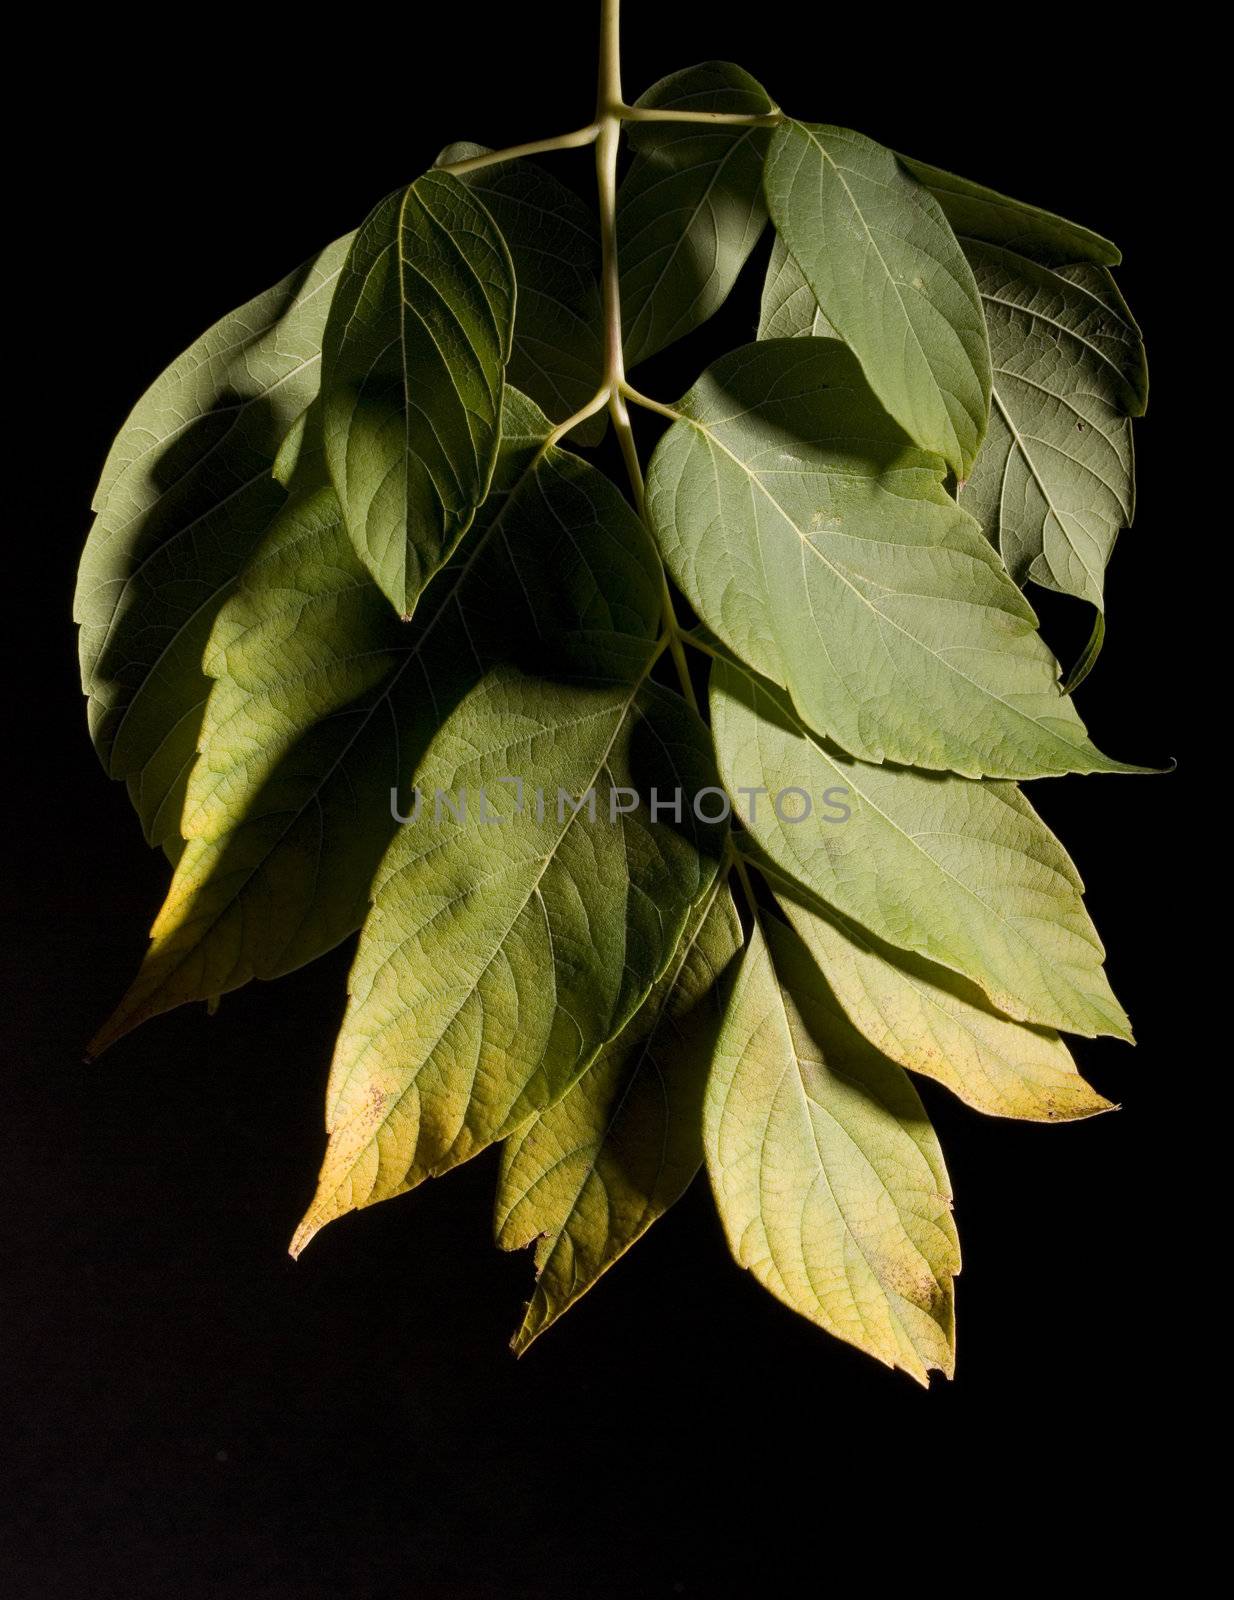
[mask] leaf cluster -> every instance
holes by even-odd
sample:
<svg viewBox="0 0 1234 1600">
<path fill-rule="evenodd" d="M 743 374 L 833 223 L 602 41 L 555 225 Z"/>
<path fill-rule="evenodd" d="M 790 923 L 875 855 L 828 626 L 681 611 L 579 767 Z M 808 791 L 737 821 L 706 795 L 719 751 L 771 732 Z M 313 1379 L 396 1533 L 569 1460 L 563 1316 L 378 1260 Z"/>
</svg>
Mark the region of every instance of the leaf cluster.
<svg viewBox="0 0 1234 1600">
<path fill-rule="evenodd" d="M 944 1159 L 911 1080 L 922 1073 L 988 1114 L 1058 1122 L 1108 1109 L 1078 1073 L 1061 1034 L 1130 1036 L 1072 862 L 1016 786 L 1023 779 L 1133 770 L 1092 743 L 1025 592 L 1040 584 L 1096 608 L 1086 671 L 1101 644 L 1103 568 L 1133 509 L 1131 423 L 1147 397 L 1143 342 L 1110 274 L 1119 252 L 1089 231 L 837 128 L 788 118 L 741 68 L 713 62 L 672 75 L 626 106 L 609 60 L 594 125 L 541 146 L 596 145 L 595 209 L 527 155 L 460 144 L 291 276 L 203 333 L 138 402 L 104 466 L 77 590 L 82 670 L 95 746 L 174 869 L 141 969 L 94 1049 L 162 1012 L 290 972 L 360 932 L 326 1097 L 327 1147 L 317 1194 L 294 1240 L 501 1145 L 494 1228 L 502 1248 L 535 1247 L 536 1288 L 514 1343 L 521 1350 L 578 1299 L 677 1199 L 704 1164 L 734 1258 L 798 1313 L 920 1380 L 953 1366 L 953 1283 L 960 1259 Z M 713 316 L 771 226 L 757 339 L 717 358 L 682 398 L 649 399 L 628 374 Z M 618 485 L 586 454 L 612 429 L 629 478 Z M 629 408 L 665 423 L 644 472 Z"/>
</svg>

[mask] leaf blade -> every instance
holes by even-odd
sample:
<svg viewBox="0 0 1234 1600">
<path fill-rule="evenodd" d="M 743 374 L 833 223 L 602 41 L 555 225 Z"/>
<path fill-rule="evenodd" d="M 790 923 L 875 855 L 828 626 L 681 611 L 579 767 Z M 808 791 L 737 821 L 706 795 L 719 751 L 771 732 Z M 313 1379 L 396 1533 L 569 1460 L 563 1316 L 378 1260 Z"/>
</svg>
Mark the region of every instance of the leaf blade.
<svg viewBox="0 0 1234 1600">
<path fill-rule="evenodd" d="M 992 244 L 1003 245 L 1046 265 L 1059 266 L 1084 261 L 1112 267 L 1122 260 L 1118 247 L 1089 229 L 918 160 L 900 154 L 899 163 L 934 195 L 957 235 L 982 239 Z"/>
<path fill-rule="evenodd" d="M 604 361 L 598 223 L 592 210 L 550 172 L 533 161 L 508 161 L 464 175 L 461 180 L 476 194 L 491 215 L 509 249 L 518 288 L 513 339 L 507 380 L 535 401 L 552 421 L 561 422 L 584 406 L 601 386 Z M 578 425 L 571 433 L 573 443 L 592 446 L 603 437 L 607 417 L 602 413 Z M 485 146 L 460 143 L 447 147 L 438 159 L 438 166 L 489 153 Z"/>
<path fill-rule="evenodd" d="M 1060 684 L 1058 664 L 1038 634 L 1035 616 L 975 523 L 945 492 L 940 458 L 914 450 L 868 389 L 852 354 L 835 340 L 795 339 L 749 344 L 714 364 L 676 408 L 679 418 L 658 443 L 647 477 L 647 513 L 671 574 L 705 624 L 741 659 L 788 691 L 804 720 L 863 760 L 899 762 L 971 776 L 1028 777 L 1075 771 L 1131 771 L 1095 748 Z"/>
<path fill-rule="evenodd" d="M 858 1035 L 819 985 L 789 931 L 773 924 L 754 930 L 729 1004 L 704 1108 L 704 1141 L 712 1187 L 732 1253 L 778 1299 L 835 1335 L 927 1385 L 931 1368 L 951 1376 L 954 1366 L 954 1278 L 960 1264 L 947 1175 L 934 1133 L 906 1076 Z"/>
<path fill-rule="evenodd" d="M 410 617 L 421 592 L 464 536 L 487 492 L 499 448 L 502 393 L 514 326 L 515 284 L 508 249 L 487 210 L 463 182 L 436 169 L 378 205 L 356 234 L 323 337 L 322 418 L 328 467 L 356 551 L 398 613 Z"/>
<path fill-rule="evenodd" d="M 706 733 L 682 700 L 645 681 L 586 688 L 499 671 L 487 676 L 447 719 L 427 752 L 418 780 L 426 792 L 458 795 L 515 774 L 527 792 L 597 793 L 597 822 L 582 822 L 569 807 L 522 813 L 514 827 L 403 830 L 383 859 L 349 985 L 350 1000 L 331 1069 L 327 1122 L 330 1138 L 316 1198 L 292 1242 L 295 1255 L 322 1226 L 347 1212 L 398 1195 L 478 1153 L 560 1099 L 637 1010 L 671 958 L 691 909 L 713 880 L 719 861 L 715 829 L 655 830 L 641 809 L 609 826 L 615 792 L 639 788 L 639 761 L 656 752 L 660 787 L 668 775 L 693 794 L 707 763 Z M 513 820 L 513 790 L 488 797 L 493 812 Z"/>
<path fill-rule="evenodd" d="M 510 605 L 509 590 L 519 591 L 520 574 L 499 557 L 510 495 L 525 478 L 549 433 L 547 418 L 513 390 L 507 397 L 503 445 L 490 497 L 457 560 L 434 582 L 411 632 L 394 614 L 353 550 L 316 446 L 302 454 L 296 493 L 274 523 L 215 622 L 203 664 L 212 682 L 185 808 L 186 845 L 135 981 L 90 1047 L 96 1054 L 145 1020 L 172 1008 L 285 974 L 331 949 L 363 922 L 373 875 L 397 827 L 389 796 L 401 792 L 442 713 L 470 687 L 479 669 L 468 637 L 487 630 L 490 664 L 504 649 L 501 616 L 515 629 L 527 619 Z M 558 616 L 574 616 L 565 600 Z"/>
<path fill-rule="evenodd" d="M 1103 575 L 1119 531 L 1130 524 L 1134 511 L 1134 472 L 1130 417 L 1143 413 L 1147 390 L 1143 342 L 1106 269 L 1094 267 L 1056 272 L 1009 252 L 969 240 L 966 245 L 985 305 L 995 366 L 991 429 L 961 500 L 999 549 L 1013 578 L 1079 597 L 1103 610 Z"/>
<path fill-rule="evenodd" d="M 723 304 L 766 224 L 766 211 L 761 188 L 762 167 L 769 136 L 766 128 L 630 123 L 627 130 L 636 157 L 619 189 L 617 209 L 625 358 L 630 369 L 700 325 Z M 728 62 L 710 62 L 673 74 L 654 85 L 637 100 L 638 107 L 758 115 L 775 109 L 765 91 L 748 73 Z"/>
<path fill-rule="evenodd" d="M 760 316 L 757 333 L 758 340 L 807 337 L 839 337 L 835 329 L 824 315 L 803 273 L 778 233 L 774 239 L 760 302 Z"/>
<path fill-rule="evenodd" d="M 854 351 L 876 396 L 917 444 L 942 456 L 961 480 L 967 479 L 987 424 L 990 390 L 990 356 L 984 321 L 971 271 L 936 200 L 899 167 L 894 154 L 860 135 L 826 125 L 808 125 L 786 120 L 774 131 L 763 180 L 772 219 L 829 321 Z"/>
<path fill-rule="evenodd" d="M 321 338 L 330 302 L 351 238 L 336 241 L 287 278 L 213 325 L 154 382 L 133 410 L 109 453 L 94 499 L 95 518 L 80 563 L 75 600 L 83 690 L 88 697 L 92 739 L 109 776 L 126 781 L 149 843 L 178 856 L 180 813 L 208 685 L 199 665 L 214 615 L 285 497 L 270 473 L 280 438 L 318 389 Z"/>
<path fill-rule="evenodd" d="M 701 1104 L 720 1015 L 720 993 L 726 971 L 742 946 L 742 930 L 727 886 L 720 878 L 695 910 L 670 965 L 635 1016 L 562 1099 L 504 1142 L 495 1214 L 495 1233 L 502 1248 L 517 1249 L 535 1243 L 536 1287 L 512 1346 L 520 1354 L 583 1295 L 680 1198 L 702 1164 Z"/>
<path fill-rule="evenodd" d="M 778 891 L 779 904 L 850 1021 L 876 1049 L 905 1069 L 936 1079 L 974 1109 L 990 1115 L 1045 1122 L 1079 1120 L 1112 1109 L 1112 1104 L 1083 1081 L 1065 1045 L 1055 1031 L 1016 1023 L 994 1011 L 977 988 L 947 970 L 906 951 L 894 951 L 857 926 L 820 905 L 810 904 L 791 885 Z"/>
<path fill-rule="evenodd" d="M 997 1008 L 1016 1020 L 1092 1036 L 1103 1034 L 1130 1039 L 1130 1026 L 1102 971 L 1103 947 L 1082 905 L 1080 877 L 1064 851 L 1012 784 L 939 777 L 910 769 L 859 763 L 808 733 L 776 691 L 730 662 L 717 662 L 711 680 L 712 723 L 721 775 L 736 804 L 743 793 L 756 799 L 742 814 L 756 843 L 788 878 L 891 946 L 912 951 L 975 982 Z M 787 819 L 757 796 L 804 790 L 819 809 L 817 818 Z M 821 811 L 829 795 L 852 816 L 830 824 Z"/>
</svg>

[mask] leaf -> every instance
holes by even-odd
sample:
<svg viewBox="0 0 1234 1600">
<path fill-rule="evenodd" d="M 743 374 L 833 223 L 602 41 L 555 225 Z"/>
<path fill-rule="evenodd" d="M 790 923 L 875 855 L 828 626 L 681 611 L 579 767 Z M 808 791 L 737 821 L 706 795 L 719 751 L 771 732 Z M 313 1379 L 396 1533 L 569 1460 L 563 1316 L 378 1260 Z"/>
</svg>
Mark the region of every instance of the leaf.
<svg viewBox="0 0 1234 1600">
<path fill-rule="evenodd" d="M 648 819 L 648 791 L 680 788 L 692 795 L 706 783 L 706 732 L 679 698 L 643 680 L 600 688 L 529 678 L 509 669 L 492 672 L 446 720 L 416 779 L 424 795 L 486 792 L 488 810 L 504 824 L 450 823 L 443 803 L 441 827 L 407 826 L 395 840 L 379 871 L 349 986 L 351 998 L 337 1045 L 328 1094 L 328 1148 L 316 1197 L 292 1244 L 293 1254 L 334 1217 L 397 1195 L 469 1158 L 563 1096 L 638 1008 L 670 959 L 690 911 L 714 878 L 718 849 L 714 830 L 688 824 L 679 831 Z M 577 800 L 596 790 L 597 820 L 554 800 L 560 789 Z M 632 789 L 644 798 L 637 810 L 610 822 L 614 806 Z M 516 816 L 517 790 L 509 778 L 522 778 L 526 809 Z"/>
<path fill-rule="evenodd" d="M 776 128 L 767 156 L 765 189 L 772 220 L 827 318 L 854 353 L 874 394 L 916 444 L 941 455 L 961 480 L 967 479 L 986 428 L 990 395 L 990 354 L 981 307 L 971 270 L 935 198 L 902 170 L 891 152 L 860 135 L 839 128 L 785 121 Z"/>
<path fill-rule="evenodd" d="M 338 240 L 280 283 L 213 325 L 156 380 L 131 413 L 110 452 L 94 500 L 95 518 L 81 561 L 74 609 L 92 737 L 109 776 L 126 781 L 149 843 L 178 854 L 180 811 L 208 686 L 200 668 L 201 653 L 216 612 L 285 496 L 270 474 L 279 439 L 318 390 L 321 335 L 329 303 L 350 239 Z"/>
<path fill-rule="evenodd" d="M 926 1384 L 932 1367 L 951 1375 L 954 1363 L 954 1276 L 961 1266 L 949 1183 L 936 1138 L 908 1078 L 852 1029 L 790 931 L 771 924 L 752 934 L 726 1015 L 704 1104 L 704 1143 L 712 1188 L 732 1253 L 773 1295 L 829 1332 Z"/>
<path fill-rule="evenodd" d="M 900 1066 L 938 1080 L 975 1109 L 988 1114 L 1036 1121 L 1063 1121 L 1091 1116 L 1112 1107 L 1080 1077 L 1065 1043 L 1053 1030 L 1017 1024 L 993 1010 L 976 986 L 952 972 L 907 951 L 891 949 L 853 923 L 817 903 L 807 904 L 792 885 L 778 893 L 782 908 L 849 1019 L 872 1045 Z"/>
<path fill-rule="evenodd" d="M 449 710 L 415 772 L 425 814 L 400 830 L 379 868 L 349 985 L 350 1001 L 334 1057 L 328 1100 L 329 1143 L 318 1192 L 292 1246 L 297 1252 L 322 1225 L 345 1212 L 397 1194 L 473 1155 L 563 1096 L 639 1007 L 668 964 L 691 911 L 714 879 L 723 831 L 696 820 L 689 799 L 716 782 L 706 729 L 682 699 L 647 680 L 660 651 L 657 582 L 652 554 L 635 516 L 602 474 L 552 451 L 510 506 L 530 519 L 526 529 L 509 528 L 509 547 L 537 551 L 541 581 L 528 591 L 534 626 L 521 625 L 524 655 L 489 671 Z M 553 574 L 567 567 L 580 624 L 569 627 L 552 609 Z M 676 790 L 687 796 L 679 821 L 651 817 L 650 800 Z M 490 601 L 512 609 L 517 589 L 508 580 Z M 451 811 L 466 790 L 471 811 L 455 822 Z M 476 794 L 483 788 L 487 811 L 502 821 L 487 826 Z"/>
<path fill-rule="evenodd" d="M 1015 1019 L 1084 1034 L 1130 1038 L 1130 1027 L 1102 972 L 1103 948 L 1081 902 L 1082 886 L 1071 860 L 1014 786 L 859 763 L 805 730 L 777 691 L 723 660 L 714 666 L 711 684 L 712 729 L 722 778 L 753 838 L 782 874 L 881 940 L 957 972 L 979 985 L 997 1008 Z"/>
<path fill-rule="evenodd" d="M 376 207 L 354 237 L 326 327 L 323 347 L 322 416 L 328 467 L 354 547 L 397 612 L 409 617 L 428 580 L 447 560 L 485 498 L 498 452 L 502 390 L 514 323 L 515 287 L 510 255 L 491 216 L 466 185 L 449 174 L 432 171 Z"/>
<path fill-rule="evenodd" d="M 672 575 L 704 622 L 738 657 L 787 690 L 808 724 L 866 761 L 891 760 L 978 776 L 1025 777 L 1075 771 L 1128 771 L 1091 745 L 1073 703 L 1061 693 L 1057 663 L 1036 631 L 1036 618 L 975 523 L 945 492 L 940 458 L 914 449 L 869 392 L 851 353 L 833 339 L 765 341 L 742 348 L 716 362 L 677 407 L 681 419 L 661 439 L 648 472 L 647 511 Z"/>
<path fill-rule="evenodd" d="M 518 160 L 480 169 L 460 178 L 486 207 L 509 249 L 518 289 L 513 343 L 507 371 L 508 380 L 534 400 L 554 422 L 561 422 L 585 405 L 601 386 L 604 364 L 598 224 L 592 209 L 552 174 L 534 162 Z M 606 415 L 602 412 L 580 424 L 570 433 L 573 443 L 597 444 L 605 432 Z M 486 146 L 456 142 L 441 153 L 437 166 L 489 153 Z"/>
<path fill-rule="evenodd" d="M 506 392 L 503 445 L 489 498 L 456 556 L 430 587 L 411 627 L 397 620 L 352 549 L 336 502 L 310 446 L 301 464 L 302 491 L 277 521 L 215 625 L 205 664 L 214 679 L 185 814 L 186 847 L 136 982 L 91 1047 L 96 1053 L 154 1014 L 290 971 L 332 948 L 364 921 L 373 875 L 397 827 L 390 793 L 401 795 L 439 723 L 490 666 L 519 655 L 541 630 L 579 638 L 578 665 L 586 659 L 586 629 L 597 604 L 591 566 L 602 561 L 622 606 L 638 618 L 636 633 L 654 628 L 659 599 L 643 559 L 623 559 L 598 540 L 596 478 L 577 458 L 556 450 L 541 465 L 538 485 L 526 481 L 550 429 L 546 418 L 515 390 Z M 605 516 L 619 520 L 624 507 L 615 489 L 603 483 Z M 518 504 L 508 498 L 520 485 L 528 491 Z"/>
<path fill-rule="evenodd" d="M 719 879 L 695 910 L 670 964 L 630 1023 L 608 1044 L 567 1095 L 504 1142 L 495 1217 L 497 1240 L 507 1250 L 535 1244 L 536 1288 L 513 1344 L 518 1354 L 561 1315 L 684 1193 L 703 1160 L 700 1130 L 702 1098 L 720 1020 L 723 978 L 742 946 L 742 931 L 727 885 Z"/>
<path fill-rule="evenodd" d="M 1131 522 L 1135 504 L 1130 416 L 1143 413 L 1148 386 L 1142 339 L 1106 269 L 1089 265 L 1053 271 L 1009 252 L 971 241 L 965 243 L 985 305 L 994 363 L 993 409 L 988 437 L 961 499 L 999 549 L 1012 577 L 1085 599 L 1102 608 L 1104 570 L 1120 528 Z"/>
<path fill-rule="evenodd" d="M 901 154 L 898 163 L 931 192 L 957 235 L 1004 246 L 1043 264 L 1058 266 L 1087 261 L 1106 266 L 1118 265 L 1122 255 L 1116 246 L 1092 231 L 1045 211 Z"/>
<path fill-rule="evenodd" d="M 762 167 L 770 136 L 766 128 L 723 125 L 636 122 L 625 125 L 635 158 L 619 190 L 617 211 L 625 358 L 630 369 L 703 323 L 724 303 L 766 224 L 766 209 L 761 190 Z M 670 75 L 654 85 L 635 102 L 638 107 L 758 115 L 775 110 L 763 88 L 742 69 L 728 62 L 709 62 Z"/>
<path fill-rule="evenodd" d="M 780 237 L 775 235 L 763 289 L 757 338 L 761 340 L 804 337 L 836 337 L 836 331 L 824 316 L 804 275 Z"/>
<path fill-rule="evenodd" d="M 994 386 L 990 433 L 964 497 L 1020 583 L 1030 579 L 1103 606 L 1103 574 L 1118 530 L 1130 523 L 1135 503 L 1130 417 L 1142 414 L 1147 396 L 1147 372 L 1140 333 L 1106 269 L 1122 259 L 1116 246 L 1085 228 L 903 157 L 902 162 L 937 195 L 974 267 L 991 337 Z M 1077 688 L 1099 655 L 1105 628 L 1099 617 L 1088 645 L 1068 678 L 1068 692 Z"/>
<path fill-rule="evenodd" d="M 992 412 L 986 439 L 960 499 L 1001 553 L 1013 579 L 1022 586 L 1030 577 L 1046 587 L 1102 604 L 1102 575 L 1119 529 L 1131 521 L 1134 493 L 1130 416 L 1142 414 L 1148 393 L 1142 337 L 1106 269 L 1086 264 L 1053 270 L 1008 250 L 962 236 L 984 306 L 993 362 Z M 803 275 L 782 246 L 776 245 L 764 289 L 759 338 L 826 335 L 830 331 Z"/>
</svg>

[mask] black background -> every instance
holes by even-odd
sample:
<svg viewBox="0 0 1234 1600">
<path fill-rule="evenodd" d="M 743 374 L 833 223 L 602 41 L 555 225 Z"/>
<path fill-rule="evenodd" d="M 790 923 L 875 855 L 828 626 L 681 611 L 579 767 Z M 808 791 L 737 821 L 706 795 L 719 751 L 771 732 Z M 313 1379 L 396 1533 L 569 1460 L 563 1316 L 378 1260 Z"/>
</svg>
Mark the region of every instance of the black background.
<svg viewBox="0 0 1234 1600">
<path fill-rule="evenodd" d="M 505 1348 L 530 1287 L 530 1262 L 489 1243 L 492 1158 L 327 1230 L 296 1265 L 284 1247 L 314 1188 L 331 1036 L 342 1010 L 347 948 L 284 981 L 155 1021 L 90 1068 L 82 1046 L 133 975 L 167 874 L 88 746 L 69 619 L 72 576 L 105 448 L 141 390 L 206 324 L 282 276 L 459 137 L 503 144 L 585 122 L 593 94 L 594 9 L 461 5 L 436 8 L 437 45 L 392 12 L 271 25 L 215 12 L 202 36 L 137 48 L 113 27 L 78 40 L 72 161 L 32 123 L 15 333 L 30 349 L 10 367 L 10 386 L 38 419 L 25 449 L 44 466 L 9 535 L 38 558 L 6 608 L 22 645 L 8 789 L 25 803 L 7 835 L 4 1153 L 5 1457 L 14 1473 L 12 1594 L 92 1597 L 596 1597 L 821 1593 L 854 1555 L 876 1581 L 943 1582 L 980 1531 L 1006 1542 L 1022 1580 L 1061 1537 L 1082 1552 L 1141 1551 L 1156 1532 L 1159 1455 L 1143 1441 L 1172 1417 L 1170 1237 L 1177 1200 L 1158 1176 L 1185 1070 L 1175 1039 L 1176 869 L 1185 777 L 1041 782 L 1030 795 L 1076 856 L 1140 1045 L 1077 1041 L 1081 1068 L 1123 1111 L 1072 1127 L 1016 1126 L 982 1118 L 923 1084 L 950 1162 L 963 1245 L 958 1378 L 923 1392 L 793 1317 L 730 1264 L 703 1182 L 522 1362 Z M 1102 747 L 1136 761 L 1181 757 L 1175 695 L 1191 652 L 1175 487 L 1186 404 L 1170 313 L 1183 273 L 1175 219 L 1127 107 L 1133 77 L 1164 87 L 1173 70 L 1157 37 L 1013 45 L 875 15 L 846 30 L 822 7 L 748 8 L 723 18 L 667 1 L 626 4 L 626 94 L 704 56 L 741 60 L 792 113 L 838 122 L 1080 220 L 1122 244 L 1121 285 L 1148 334 L 1154 399 L 1137 433 L 1141 503 L 1108 579 L 1110 640 L 1079 704 Z M 642 387 L 671 398 L 720 345 L 753 336 L 756 282 L 712 326 L 639 374 Z M 1083 608 L 1034 594 L 1053 644 L 1068 658 L 1084 636 Z M 558 165 L 587 183 L 587 156 Z"/>
</svg>

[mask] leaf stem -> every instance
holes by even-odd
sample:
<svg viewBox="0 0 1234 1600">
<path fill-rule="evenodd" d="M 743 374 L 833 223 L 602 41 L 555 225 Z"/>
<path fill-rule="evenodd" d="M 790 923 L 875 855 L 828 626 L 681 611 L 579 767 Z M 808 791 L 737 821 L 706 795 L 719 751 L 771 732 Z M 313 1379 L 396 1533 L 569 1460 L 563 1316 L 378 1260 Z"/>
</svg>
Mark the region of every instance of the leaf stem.
<svg viewBox="0 0 1234 1600">
<path fill-rule="evenodd" d="M 715 112 L 705 113 L 622 105 L 619 109 L 622 120 L 641 123 L 669 122 L 693 124 L 706 124 L 759 127 L 774 127 L 784 120 L 784 112 L 777 107 L 768 113 L 754 114 Z"/>
<path fill-rule="evenodd" d="M 622 99 L 620 56 L 620 0 L 602 0 L 596 116 L 586 127 L 552 138 L 515 146 L 445 165 L 440 169 L 460 176 L 500 162 L 547 151 L 595 144 L 600 231 L 604 329 L 604 369 L 602 385 L 584 405 L 553 428 L 539 453 L 543 454 L 589 417 L 607 407 L 618 439 L 637 515 L 646 529 L 645 484 L 626 399 L 675 421 L 681 413 L 637 391 L 625 376 L 617 224 L 617 167 L 622 125 L 625 121 L 682 121 L 766 124 L 780 119 L 779 111 L 760 117 L 719 114 L 660 113 L 627 106 Z M 661 588 L 663 637 L 660 644 L 672 654 L 683 696 L 693 711 L 700 711 L 683 644 L 698 643 L 683 631 L 677 618 L 666 571 L 657 549 L 656 556 Z"/>
<path fill-rule="evenodd" d="M 627 382 L 623 376 L 621 390 L 623 396 L 642 408 L 663 416 L 672 421 L 682 420 L 683 413 L 666 404 L 643 394 Z"/>
<path fill-rule="evenodd" d="M 756 894 L 750 879 L 746 863 L 738 847 L 734 841 L 734 835 L 730 832 L 726 841 L 726 857 L 727 863 L 735 873 L 743 891 L 754 923 L 761 926 Z"/>
<path fill-rule="evenodd" d="M 594 121 L 584 127 L 552 137 L 503 148 L 458 161 L 442 164 L 437 170 L 460 176 L 497 164 L 543 153 L 583 147 L 596 141 L 600 132 L 599 123 Z"/>
<path fill-rule="evenodd" d="M 599 207 L 605 342 L 604 384 L 602 388 L 622 454 L 637 515 L 646 527 L 644 481 L 626 400 L 619 259 L 616 220 L 617 163 L 624 107 L 621 91 L 620 50 L 620 0 L 601 0 L 600 48 L 596 116 L 599 131 L 596 153 L 597 186 Z M 657 551 L 656 558 L 660 577 L 663 633 L 675 665 L 683 696 L 694 712 L 699 711 L 664 565 Z"/>
<path fill-rule="evenodd" d="M 682 643 L 706 655 L 712 659 L 723 661 L 725 659 L 722 653 L 700 638 L 695 632 L 685 631 L 681 635 Z"/>
<path fill-rule="evenodd" d="M 562 438 L 587 419 L 603 409 L 609 404 L 610 392 L 607 385 L 603 385 L 584 405 L 560 423 L 555 425 L 542 446 L 541 454 L 559 443 Z"/>
<path fill-rule="evenodd" d="M 583 147 L 593 143 L 604 144 L 607 137 L 616 147 L 622 123 L 676 123 L 763 127 L 773 127 L 783 120 L 784 113 L 778 108 L 763 114 L 688 111 L 642 107 L 626 104 L 622 95 L 619 40 L 620 22 L 620 0 L 601 0 L 600 51 L 600 78 L 595 119 L 585 126 L 559 135 L 504 148 L 441 166 L 440 170 L 461 176 L 503 162 L 545 153 Z M 607 156 L 600 156 L 599 163 L 608 165 Z M 612 169 L 615 175 L 615 154 Z"/>
</svg>

